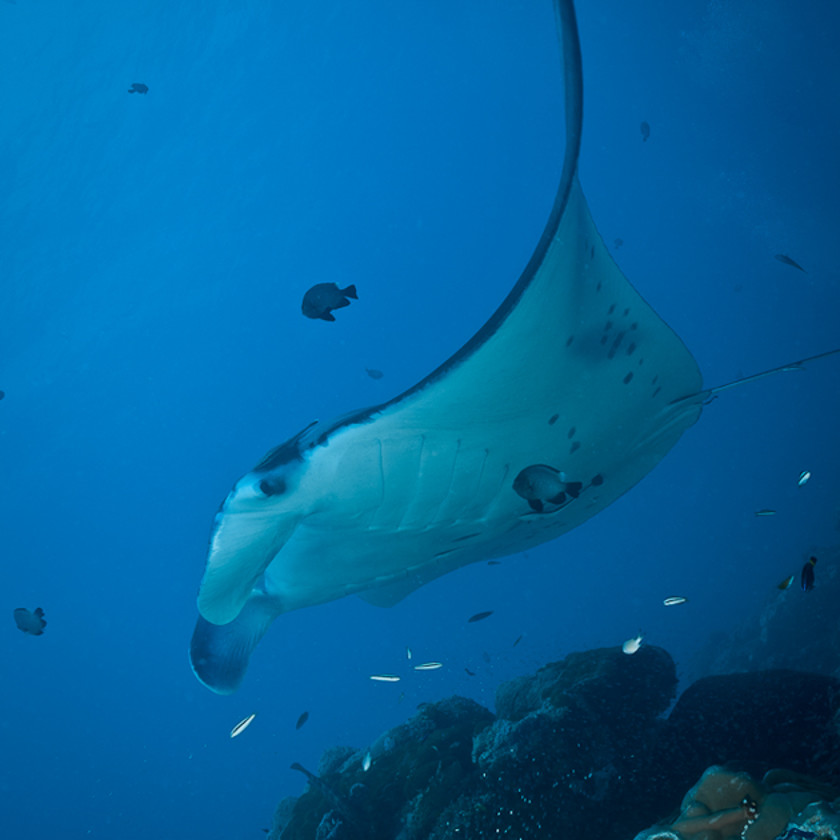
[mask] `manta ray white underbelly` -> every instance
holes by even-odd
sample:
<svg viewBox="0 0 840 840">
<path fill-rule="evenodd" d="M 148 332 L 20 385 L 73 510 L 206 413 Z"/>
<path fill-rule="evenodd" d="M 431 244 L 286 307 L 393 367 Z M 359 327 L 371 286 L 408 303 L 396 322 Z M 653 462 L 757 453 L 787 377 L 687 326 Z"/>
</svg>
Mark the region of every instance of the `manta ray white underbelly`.
<svg viewBox="0 0 840 840">
<path fill-rule="evenodd" d="M 581 62 L 572 1 L 556 0 L 566 94 L 566 145 L 562 177 L 550 219 L 528 266 L 496 313 L 461 350 L 413 388 L 382 405 L 352 413 L 332 423 L 314 424 L 275 450 L 236 484 L 217 515 L 197 604 L 200 614 L 191 645 L 192 666 L 199 679 L 216 692 L 229 693 L 239 685 L 254 647 L 278 614 L 356 593 L 374 603 L 390 605 L 428 581 L 469 563 L 513 553 L 552 539 L 584 522 L 627 491 L 655 466 L 699 415 L 706 396 L 697 364 L 682 342 L 630 285 L 609 255 L 594 225 L 576 175 L 581 126 Z M 516 476 L 532 465 L 547 465 L 575 490 L 544 506 L 514 490 Z"/>
</svg>

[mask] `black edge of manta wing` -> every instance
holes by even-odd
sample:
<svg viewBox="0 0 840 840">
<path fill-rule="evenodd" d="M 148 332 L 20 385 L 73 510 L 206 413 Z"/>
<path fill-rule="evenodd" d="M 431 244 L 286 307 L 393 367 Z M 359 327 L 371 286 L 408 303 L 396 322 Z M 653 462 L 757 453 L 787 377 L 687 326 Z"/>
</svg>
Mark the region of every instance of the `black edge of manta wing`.
<svg viewBox="0 0 840 840">
<path fill-rule="evenodd" d="M 581 144 L 583 112 L 583 78 L 580 42 L 573 0 L 554 0 L 555 18 L 562 53 L 565 111 L 565 147 L 561 177 L 549 217 L 533 253 L 515 285 L 485 324 L 458 350 L 434 370 L 410 388 L 386 402 L 345 415 L 325 429 L 319 437 L 318 444 L 324 443 L 332 433 L 343 427 L 365 422 L 373 416 L 399 403 L 433 383 L 469 357 L 493 336 L 521 298 L 541 267 L 562 219 L 575 181 Z"/>
</svg>

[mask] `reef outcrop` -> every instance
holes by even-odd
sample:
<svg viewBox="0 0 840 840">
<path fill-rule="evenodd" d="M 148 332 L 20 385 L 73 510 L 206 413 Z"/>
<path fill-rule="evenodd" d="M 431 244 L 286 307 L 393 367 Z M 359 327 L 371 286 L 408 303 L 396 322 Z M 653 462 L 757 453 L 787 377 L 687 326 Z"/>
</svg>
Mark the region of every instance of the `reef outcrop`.
<svg viewBox="0 0 840 840">
<path fill-rule="evenodd" d="M 784 770 L 770 770 L 759 780 L 745 772 L 714 766 L 707 769 L 697 783 L 684 797 L 678 817 L 666 826 L 655 826 L 637 835 L 636 840 L 775 840 L 781 838 L 804 840 L 837 839 L 840 834 L 840 801 L 838 789 L 810 777 Z"/>
<path fill-rule="evenodd" d="M 274 840 L 449 840 L 484 837 L 626 840 L 679 807 L 685 792 L 708 767 L 737 762 L 759 778 L 773 766 L 818 776 L 840 772 L 840 683 L 832 677 L 782 670 L 714 677 L 698 681 L 683 693 L 667 717 L 677 686 L 674 662 L 665 650 L 646 645 L 631 657 L 614 648 L 577 653 L 498 687 L 496 716 L 473 701 L 458 697 L 422 705 L 412 719 L 381 736 L 369 749 L 342 748 L 328 751 L 315 774 L 307 773 L 309 788 L 296 800 L 283 800 L 270 837 Z M 688 813 L 705 789 L 683 808 L 682 828 L 657 828 L 661 837 L 719 840 L 715 834 L 690 833 L 690 819 L 714 816 L 717 800 Z M 747 822 L 741 804 L 719 806 L 728 825 L 743 831 Z M 779 792 L 766 777 L 751 789 L 763 803 Z"/>
<path fill-rule="evenodd" d="M 756 612 L 745 615 L 731 631 L 713 636 L 706 647 L 697 654 L 695 661 L 687 663 L 687 671 L 697 677 L 712 674 L 726 674 L 763 669 L 791 669 L 829 675 L 840 679 L 840 623 L 837 618 L 840 601 L 840 547 L 811 547 L 800 560 L 810 555 L 819 557 L 816 573 L 816 584 L 810 592 L 803 592 L 797 582 L 788 589 L 781 590 L 771 584 L 764 602 Z"/>
</svg>

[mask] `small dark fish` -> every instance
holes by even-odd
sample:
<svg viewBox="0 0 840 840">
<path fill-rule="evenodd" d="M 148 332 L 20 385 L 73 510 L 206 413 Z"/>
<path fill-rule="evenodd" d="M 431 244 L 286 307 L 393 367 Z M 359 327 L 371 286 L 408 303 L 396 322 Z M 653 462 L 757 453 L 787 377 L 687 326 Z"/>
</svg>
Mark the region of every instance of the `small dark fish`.
<svg viewBox="0 0 840 840">
<path fill-rule="evenodd" d="M 784 264 L 797 269 L 805 273 L 807 273 L 803 267 L 790 257 L 784 254 L 776 254 L 775 259 Z"/>
<path fill-rule="evenodd" d="M 5 396 L 5 392 L 1 390 L 0 391 L 0 400 L 2 400 Z"/>
<path fill-rule="evenodd" d="M 147 94 L 149 89 L 147 85 L 143 83 L 132 83 L 131 87 L 127 92 L 132 93 Z"/>
<path fill-rule="evenodd" d="M 475 676 L 475 672 L 471 671 L 468 667 L 465 667 L 464 669 L 466 673 L 470 676 Z"/>
<path fill-rule="evenodd" d="M 523 634 L 520 634 L 514 642 L 512 646 L 515 647 L 519 644 L 523 637 Z"/>
<path fill-rule="evenodd" d="M 379 380 L 383 378 L 384 374 L 381 370 L 375 369 L 365 368 L 367 375 L 371 378 L 375 380 Z"/>
<path fill-rule="evenodd" d="M 299 717 L 297 721 L 295 727 L 297 731 L 308 721 L 309 717 L 309 712 L 305 710 Z"/>
<path fill-rule="evenodd" d="M 501 561 L 493 560 L 489 560 L 491 561 L 487 561 L 487 565 L 501 565 Z"/>
<path fill-rule="evenodd" d="M 646 121 L 642 121 L 640 125 L 640 129 L 642 137 L 643 142 L 647 141 L 650 135 L 650 125 Z"/>
<path fill-rule="evenodd" d="M 350 304 L 349 298 L 358 299 L 355 284 L 340 290 L 336 283 L 321 283 L 313 286 L 305 293 L 301 307 L 302 312 L 307 318 L 335 321 L 332 310 L 345 307 Z"/>
<path fill-rule="evenodd" d="M 468 619 L 468 623 L 473 623 L 484 620 L 493 614 L 493 611 L 484 611 L 476 614 L 472 616 Z"/>
<path fill-rule="evenodd" d="M 815 581 L 815 571 L 814 567 L 817 562 L 817 558 L 812 555 L 804 565 L 801 574 L 801 586 L 803 591 L 807 592 L 814 588 Z"/>
<path fill-rule="evenodd" d="M 43 635 L 43 629 L 47 623 L 43 618 L 44 612 L 42 608 L 38 607 L 32 612 L 26 608 L 18 608 L 14 610 L 14 618 L 16 625 L 22 632 L 34 635 Z"/>
<path fill-rule="evenodd" d="M 755 512 L 755 516 L 759 517 L 763 517 L 772 516 L 776 515 L 776 511 L 771 509 L 761 509 L 756 511 Z"/>
<path fill-rule="evenodd" d="M 795 578 L 795 575 L 791 574 L 784 580 L 777 585 L 778 589 L 783 591 L 789 588 L 792 584 Z"/>
<path fill-rule="evenodd" d="M 614 241 L 614 246 L 616 249 L 621 247 L 624 243 L 623 244 L 623 239 L 617 237 Z"/>
<path fill-rule="evenodd" d="M 583 488 L 582 482 L 568 482 L 564 473 L 546 464 L 535 464 L 526 467 L 518 473 L 513 483 L 513 489 L 517 494 L 528 502 L 530 508 L 537 513 L 555 513 L 578 497 Z"/>
</svg>

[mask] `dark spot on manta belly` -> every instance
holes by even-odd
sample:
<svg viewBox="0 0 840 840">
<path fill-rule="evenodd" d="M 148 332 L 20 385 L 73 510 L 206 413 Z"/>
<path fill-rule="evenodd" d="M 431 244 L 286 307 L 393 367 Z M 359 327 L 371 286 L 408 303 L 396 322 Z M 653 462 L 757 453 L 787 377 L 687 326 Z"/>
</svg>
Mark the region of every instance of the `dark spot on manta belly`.
<svg viewBox="0 0 840 840">
<path fill-rule="evenodd" d="M 623 382 L 625 385 L 630 383 L 634 376 L 633 372 L 628 372 L 626 376 L 624 377 Z"/>
<path fill-rule="evenodd" d="M 602 283 L 599 281 L 596 287 L 596 292 L 600 292 L 602 289 Z"/>
<path fill-rule="evenodd" d="M 605 333 L 604 335 L 602 335 L 600 343 L 602 344 L 600 345 L 605 345 L 608 339 L 608 337 Z"/>
<path fill-rule="evenodd" d="M 625 317 L 629 315 L 630 309 L 626 307 L 623 314 Z"/>
<path fill-rule="evenodd" d="M 574 335 L 570 335 L 567 340 L 566 343 L 566 347 L 570 347 L 573 342 L 575 338 L 575 336 Z"/>
<path fill-rule="evenodd" d="M 636 346 L 635 342 L 631 342 L 627 349 L 627 355 L 632 355 L 635 351 L 636 350 Z"/>
<path fill-rule="evenodd" d="M 590 259 L 594 259 L 595 250 L 593 244 L 590 249 Z"/>
<path fill-rule="evenodd" d="M 580 444 L 578 441 L 574 441 L 571 445 L 570 450 L 570 454 L 574 453 L 576 451 L 580 448 Z"/>
<path fill-rule="evenodd" d="M 554 414 L 549 418 L 548 423 L 549 425 L 553 425 L 559 418 L 559 414 Z"/>
<path fill-rule="evenodd" d="M 471 533 L 454 539 L 453 542 L 459 542 L 474 538 L 480 536 L 480 532 L 474 532 L 476 533 Z"/>
<path fill-rule="evenodd" d="M 570 439 L 574 437 L 576 433 L 576 426 L 575 428 L 574 426 L 569 429 L 568 434 L 568 438 Z"/>
<path fill-rule="evenodd" d="M 651 384 L 656 384 L 658 380 L 658 374 L 654 376 L 651 382 Z"/>
<path fill-rule="evenodd" d="M 610 330 L 612 328 L 613 324 L 612 320 L 608 320 L 605 324 L 604 329 L 605 332 Z"/>
<path fill-rule="evenodd" d="M 661 387 L 657 386 L 652 395 L 652 398 L 654 398 L 658 395 L 661 390 Z"/>
<path fill-rule="evenodd" d="M 633 322 L 632 324 L 631 322 L 630 328 L 631 330 L 635 330 L 638 328 L 638 324 L 637 322 Z"/>
<path fill-rule="evenodd" d="M 439 558 L 447 555 L 452 553 L 458 549 L 456 548 L 452 548 L 437 552 L 434 556 L 435 558 Z"/>
<path fill-rule="evenodd" d="M 592 486 L 601 486 L 604 482 L 603 476 L 600 474 L 598 474 L 592 478 L 591 483 Z"/>
<path fill-rule="evenodd" d="M 616 304 L 614 303 L 609 307 L 608 314 L 613 314 L 616 308 Z"/>
</svg>

